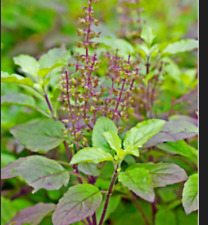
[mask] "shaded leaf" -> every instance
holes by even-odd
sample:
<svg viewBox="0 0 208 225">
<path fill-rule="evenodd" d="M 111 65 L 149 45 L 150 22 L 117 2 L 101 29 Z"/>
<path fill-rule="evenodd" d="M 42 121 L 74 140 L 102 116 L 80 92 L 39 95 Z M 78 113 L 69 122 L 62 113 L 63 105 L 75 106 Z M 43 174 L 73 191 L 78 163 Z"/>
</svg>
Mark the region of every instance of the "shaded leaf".
<svg viewBox="0 0 208 225">
<path fill-rule="evenodd" d="M 154 164 L 150 162 L 151 163 L 139 163 L 135 164 L 130 167 L 129 167 L 127 171 L 136 168 L 144 168 L 148 170 L 151 175 L 154 187 L 164 187 L 164 186 L 180 182 L 187 180 L 188 178 L 185 171 L 177 165 L 176 164 L 166 163 L 158 163 Z"/>
<path fill-rule="evenodd" d="M 33 97 L 28 95 L 17 93 L 13 94 L 15 93 L 11 93 L 6 95 L 1 96 L 1 104 L 4 105 L 12 104 L 25 106 L 34 108 L 35 106 L 35 101 Z"/>
<path fill-rule="evenodd" d="M 2 178 L 3 179 L 9 178 L 17 176 L 22 176 L 27 183 L 31 186 L 34 187 L 33 193 L 37 191 L 42 188 L 49 190 L 57 190 L 63 185 L 67 186 L 69 179 L 69 173 L 58 163 L 55 160 L 49 159 L 43 156 L 39 156 L 35 155 L 16 160 L 3 167 L 1 172 Z"/>
<path fill-rule="evenodd" d="M 97 163 L 105 161 L 113 161 L 113 158 L 111 154 L 100 148 L 92 147 L 88 147 L 81 150 L 74 155 L 70 163 L 71 164 L 75 164 L 85 162 Z"/>
<path fill-rule="evenodd" d="M 161 209 L 156 213 L 155 220 L 155 225 L 177 225 L 176 217 L 174 213 L 174 212 L 171 211 L 166 209 Z"/>
<path fill-rule="evenodd" d="M 126 172 L 121 172 L 118 177 L 119 181 L 130 190 L 134 192 L 135 194 L 144 199 L 147 201 L 152 202 L 154 201 L 155 196 L 153 188 L 153 184 L 152 181 L 151 176 L 148 170 L 144 168 L 135 168 L 133 169 L 124 171 Z"/>
<path fill-rule="evenodd" d="M 192 137 L 198 134 L 198 129 L 196 126 L 189 122 L 184 120 L 175 120 L 173 121 L 167 121 L 159 133 L 158 133 L 152 137 L 145 143 L 143 147 L 150 147 L 158 144 L 164 142 L 175 142 L 178 140 L 180 140 Z"/>
<path fill-rule="evenodd" d="M 128 145 L 132 145 L 137 147 L 139 148 L 143 146 L 143 144 L 147 142 L 151 137 L 159 132 L 162 128 L 165 123 L 165 121 L 163 120 L 155 119 L 153 119 L 145 121 L 139 123 L 134 127 L 127 132 L 123 144 L 126 149 Z"/>
<path fill-rule="evenodd" d="M 51 118 L 46 118 L 48 119 L 42 119 L 34 121 L 29 123 L 23 124 L 18 125 L 12 128 L 10 131 L 20 142 L 23 145 L 30 150 L 36 152 L 45 153 L 61 144 L 64 140 L 63 135 L 63 131 L 61 131 L 65 128 L 64 126 L 60 121 L 56 121 Z"/>
<path fill-rule="evenodd" d="M 9 74 L 5 72 L 1 72 L 1 82 L 4 83 L 12 83 L 17 84 L 24 85 L 32 87 L 33 86 L 33 82 L 31 78 L 25 78 L 19 75 L 15 74 L 9 75 Z"/>
<path fill-rule="evenodd" d="M 101 168 L 96 164 L 92 163 L 88 163 L 86 162 L 84 163 L 79 163 L 78 166 L 78 170 L 82 172 L 87 175 L 98 176 L 99 176 L 101 172 Z"/>
<path fill-rule="evenodd" d="M 6 224 L 9 225 L 13 222 L 16 222 L 13 224 L 17 225 L 21 225 L 27 223 L 28 223 L 31 225 L 38 225 L 46 215 L 55 209 L 55 204 L 49 203 L 51 204 L 39 203 L 31 207 L 26 208 L 18 212 L 16 216 L 8 223 Z"/>
<path fill-rule="evenodd" d="M 90 184 L 80 184 L 69 188 L 67 192 L 64 195 L 59 201 L 53 214 L 52 219 L 54 225 L 68 225 L 82 220 L 90 216 L 92 216 L 99 206 L 102 200 L 102 195 L 99 191 L 99 189 L 94 186 Z"/>
<path fill-rule="evenodd" d="M 174 43 L 169 44 L 163 51 L 162 54 L 169 55 L 175 54 L 187 51 L 191 51 L 198 48 L 198 41 L 194 39 L 183 39 L 185 40 L 181 40 Z"/>
<path fill-rule="evenodd" d="M 157 145 L 158 148 L 163 150 L 164 151 L 169 152 L 175 154 L 181 155 L 191 160 L 192 162 L 197 163 L 198 161 L 198 151 L 196 149 L 189 145 L 183 140 L 179 140 L 176 142 L 169 142 Z"/>
<path fill-rule="evenodd" d="M 191 175 L 184 185 L 184 187 L 182 195 L 182 203 L 185 210 L 186 214 L 188 214 L 198 209 L 198 173 L 194 173 L 196 174 Z"/>
<path fill-rule="evenodd" d="M 105 117 L 100 117 L 96 122 L 93 129 L 92 135 L 92 139 L 93 147 L 96 147 L 104 149 L 107 151 L 109 151 L 110 147 L 107 141 L 103 135 L 102 135 L 104 132 L 111 131 L 117 134 L 118 132 L 118 130 L 116 126 L 113 121 Z"/>
<path fill-rule="evenodd" d="M 15 64 L 19 65 L 24 73 L 29 74 L 33 76 L 35 79 L 37 76 L 37 75 L 39 68 L 39 64 L 36 59 L 28 55 L 20 55 L 16 57 L 14 57 L 14 60 Z"/>
</svg>

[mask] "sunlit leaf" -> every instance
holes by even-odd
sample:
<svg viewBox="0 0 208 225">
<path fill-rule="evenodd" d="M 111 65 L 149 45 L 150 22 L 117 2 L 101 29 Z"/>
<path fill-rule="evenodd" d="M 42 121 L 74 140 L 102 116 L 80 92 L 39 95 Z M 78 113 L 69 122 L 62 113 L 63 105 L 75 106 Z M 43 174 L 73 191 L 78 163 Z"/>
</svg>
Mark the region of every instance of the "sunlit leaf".
<svg viewBox="0 0 208 225">
<path fill-rule="evenodd" d="M 34 58 L 28 55 L 20 55 L 16 57 L 14 57 L 14 60 L 15 64 L 19 65 L 24 73 L 32 75 L 35 79 L 36 78 L 38 73 L 39 67 L 39 65 L 38 61 Z"/>
<path fill-rule="evenodd" d="M 5 72 L 1 72 L 1 82 L 4 83 L 12 83 L 17 84 L 24 85 L 32 87 L 33 86 L 33 82 L 31 78 L 25 78 L 22 76 L 15 74 L 9 75 L 9 74 Z"/>
<path fill-rule="evenodd" d="M 113 161 L 113 158 L 111 154 L 100 148 L 92 147 L 88 147 L 81 150 L 74 155 L 70 163 L 71 164 L 75 164 L 84 162 L 97 163 L 105 161 Z"/>
<path fill-rule="evenodd" d="M 147 44 L 151 45 L 153 41 L 156 36 L 156 35 L 153 30 L 150 26 L 143 26 L 142 28 L 141 37 Z"/>
<path fill-rule="evenodd" d="M 96 122 L 94 128 L 93 127 L 92 140 L 93 146 L 96 147 L 104 149 L 107 151 L 109 151 L 110 147 L 107 141 L 103 135 L 102 135 L 104 132 L 111 131 L 117 134 L 118 132 L 118 130 L 116 126 L 113 121 L 105 117 L 100 117 Z"/>
<path fill-rule="evenodd" d="M 198 173 L 194 173 L 196 174 L 191 175 L 184 185 L 184 187 L 182 195 L 182 203 L 185 210 L 186 214 L 188 214 L 198 209 Z"/>
<path fill-rule="evenodd" d="M 144 121 L 138 124 L 127 132 L 124 141 L 124 147 L 125 149 L 128 145 L 132 145 L 138 147 L 138 148 L 144 146 L 142 145 L 148 141 L 148 139 L 149 139 L 160 131 L 165 123 L 165 121 L 163 120 L 156 119 L 152 119 L 150 120 Z"/>
<path fill-rule="evenodd" d="M 185 40 L 181 40 L 170 44 L 163 50 L 162 54 L 169 55 L 180 53 L 187 51 L 191 51 L 198 48 L 198 41 L 194 39 L 183 39 Z"/>
</svg>

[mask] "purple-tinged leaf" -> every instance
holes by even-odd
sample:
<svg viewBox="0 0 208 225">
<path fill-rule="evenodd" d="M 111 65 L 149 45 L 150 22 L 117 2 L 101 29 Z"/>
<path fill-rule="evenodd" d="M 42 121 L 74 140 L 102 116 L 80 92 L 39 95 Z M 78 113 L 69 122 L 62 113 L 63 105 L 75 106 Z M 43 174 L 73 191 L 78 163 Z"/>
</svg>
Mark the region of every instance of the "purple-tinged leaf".
<svg viewBox="0 0 208 225">
<path fill-rule="evenodd" d="M 42 119 L 23 124 L 18 125 L 12 128 L 10 131 L 20 142 L 23 145 L 30 150 L 34 152 L 45 153 L 61 144 L 64 140 L 63 135 L 64 124 L 59 121 L 56 121 L 51 118 L 45 118 L 47 119 Z"/>
<path fill-rule="evenodd" d="M 198 173 L 194 173 L 196 174 L 191 175 L 184 185 L 184 187 L 182 195 L 182 203 L 185 210 L 186 214 L 188 214 L 198 209 Z"/>
<path fill-rule="evenodd" d="M 23 158 L 21 158 L 10 163 L 4 167 L 2 169 L 2 178 L 4 179 L 12 177 L 19 176 L 23 177 L 26 182 L 31 186 L 34 187 L 33 193 L 37 191 L 42 188 L 49 190 L 57 190 L 63 185 L 67 186 L 69 179 L 69 173 L 58 163 L 54 160 L 46 158 L 47 157 L 40 156 L 34 155 L 36 156 L 31 156 Z"/>
<path fill-rule="evenodd" d="M 26 208 L 18 212 L 16 216 L 9 222 L 6 225 L 13 223 L 16 225 L 22 225 L 26 223 L 28 223 L 31 225 L 38 225 L 46 215 L 55 209 L 55 204 L 49 203 L 51 204 L 39 203 L 31 207 Z"/>
<path fill-rule="evenodd" d="M 25 161 L 25 158 L 20 158 L 16 160 L 9 163 L 5 166 L 2 168 L 1 169 L 1 179 L 6 179 L 18 176 L 18 173 L 17 175 L 16 170 L 20 164 L 24 161 Z"/>
<path fill-rule="evenodd" d="M 134 168 L 130 170 L 126 170 L 125 172 L 121 172 L 118 177 L 119 181 L 130 190 L 132 191 L 138 196 L 146 200 L 146 201 L 153 202 L 155 197 L 152 180 L 151 176 L 148 170 L 144 168 Z"/>
<path fill-rule="evenodd" d="M 186 172 L 181 168 L 177 165 L 172 163 L 159 163 L 155 164 L 151 163 L 137 163 L 128 168 L 128 170 L 126 171 L 136 168 L 144 168 L 148 170 L 152 178 L 152 180 L 154 187 L 163 187 L 167 185 L 178 183 L 184 181 L 188 179 Z"/>
<path fill-rule="evenodd" d="M 175 142 L 178 140 L 180 140 L 192 137 L 198 134 L 198 128 L 190 122 L 182 120 L 172 120 L 174 121 L 170 121 L 166 122 L 161 131 L 149 139 L 143 146 L 144 147 L 149 147 L 154 146 L 160 143 L 167 142 Z"/>
<path fill-rule="evenodd" d="M 100 193 L 98 188 L 90 184 L 80 184 L 69 188 L 67 192 L 64 195 L 59 201 L 53 214 L 52 219 L 54 225 L 68 225 L 82 220 L 90 216 L 92 216 L 99 206 L 102 200 L 102 194 Z"/>
</svg>

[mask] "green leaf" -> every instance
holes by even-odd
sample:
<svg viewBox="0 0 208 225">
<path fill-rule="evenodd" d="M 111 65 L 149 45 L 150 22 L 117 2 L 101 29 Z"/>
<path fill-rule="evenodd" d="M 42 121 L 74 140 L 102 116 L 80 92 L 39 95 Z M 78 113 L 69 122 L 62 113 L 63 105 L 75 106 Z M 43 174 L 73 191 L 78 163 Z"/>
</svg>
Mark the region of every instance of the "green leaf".
<svg viewBox="0 0 208 225">
<path fill-rule="evenodd" d="M 63 131 L 61 131 L 65 128 L 64 126 L 60 121 L 56 121 L 51 118 L 46 118 L 48 119 L 40 119 L 29 123 L 23 124 L 18 125 L 12 128 L 10 131 L 20 142 L 23 145 L 30 150 L 34 152 L 45 153 L 61 144 L 64 140 L 63 135 Z"/>
<path fill-rule="evenodd" d="M 14 217 L 18 210 L 16 208 L 12 203 L 13 203 L 12 201 L 2 196 L 1 197 L 1 206 L 4 206 L 2 207 L 1 208 L 1 224 L 4 225 Z"/>
<path fill-rule="evenodd" d="M 126 172 L 121 172 L 118 177 L 119 181 L 130 190 L 134 192 L 135 194 L 144 199 L 147 201 L 152 202 L 154 201 L 155 196 L 153 188 L 153 184 L 152 181 L 151 176 L 148 170 L 144 168 L 133 168 L 135 169 L 124 171 Z"/>
<path fill-rule="evenodd" d="M 198 41 L 194 39 L 183 39 L 185 40 L 181 40 L 168 45 L 163 51 L 162 54 L 165 55 L 170 55 L 184 52 L 189 51 L 191 51 L 198 48 Z"/>
<path fill-rule="evenodd" d="M 52 67 L 48 68 L 43 68 L 39 69 L 38 74 L 38 76 L 43 77 L 41 78 L 45 78 L 48 73 L 52 71 L 52 70 L 56 68 L 65 66 L 65 64 L 63 63 L 56 63 L 58 64 L 54 64 Z"/>
<path fill-rule="evenodd" d="M 42 55 L 39 60 L 40 68 L 40 69 L 47 68 L 51 68 L 55 66 L 55 64 L 60 64 L 62 63 L 58 63 L 58 60 L 63 59 L 65 59 L 67 64 L 68 60 L 68 59 L 70 55 L 70 52 L 62 49 L 60 48 L 54 48 L 50 50 L 47 53 Z M 63 65 L 63 63 L 61 64 Z"/>
<path fill-rule="evenodd" d="M 35 155 L 33 156 L 26 157 L 24 158 L 20 158 L 8 164 L 4 167 L 3 167 L 1 172 L 2 178 L 3 179 L 5 179 L 17 176 L 21 176 L 28 184 L 34 188 L 33 193 L 37 191 L 42 188 L 49 190 L 58 190 L 61 186 L 65 185 L 65 187 L 68 183 L 69 179 L 69 173 L 58 163 L 55 160 L 49 159 L 43 156 L 39 156 Z"/>
<path fill-rule="evenodd" d="M 151 45 L 153 41 L 156 36 L 153 30 L 150 26 L 144 26 L 142 27 L 141 38 L 149 45 Z"/>
<path fill-rule="evenodd" d="M 40 223 L 45 216 L 55 209 L 55 204 L 49 203 L 50 204 L 43 203 L 39 203 L 31 207 L 26 208 L 18 212 L 16 216 L 9 222 L 9 224 L 14 222 L 15 225 L 21 225 L 27 223 L 31 225 L 36 225 L 40 224 Z"/>
<path fill-rule="evenodd" d="M 107 131 L 109 132 L 104 132 L 103 134 L 106 139 L 108 142 L 111 148 L 115 150 L 116 151 L 120 151 L 121 149 L 121 140 L 117 134 L 111 131 Z"/>
<path fill-rule="evenodd" d="M 67 192 L 64 195 L 59 201 L 56 207 L 55 211 L 52 216 L 52 221 L 54 225 L 68 225 L 82 220 L 90 216 L 92 216 L 99 206 L 102 200 L 102 195 L 99 191 L 99 189 L 94 186 L 90 184 L 80 184 L 69 188 Z"/>
<path fill-rule="evenodd" d="M 9 74 L 5 72 L 1 72 L 1 82 L 4 83 L 12 83 L 16 84 L 25 85 L 31 87 L 33 86 L 33 82 L 31 78 L 25 78 L 19 75 L 15 74 L 9 75 Z"/>
<path fill-rule="evenodd" d="M 2 196 L 1 197 L 1 206 L 4 206 L 1 209 L 1 224 L 4 225 L 9 223 L 9 225 L 12 223 L 8 222 L 15 216 L 18 211 L 23 209 L 32 205 L 30 201 L 20 198 L 13 200 L 12 201 Z"/>
<path fill-rule="evenodd" d="M 124 141 L 124 146 L 125 150 L 128 146 L 128 145 L 132 145 L 137 147 L 139 148 L 143 146 L 148 140 L 149 139 L 160 131 L 165 123 L 165 121 L 164 120 L 156 119 L 152 119 L 150 120 L 144 121 L 138 124 L 127 132 Z"/>
<path fill-rule="evenodd" d="M 118 54 L 121 56 L 126 56 L 127 54 L 134 53 L 134 49 L 132 45 L 127 41 L 123 39 L 110 37 L 111 36 L 102 36 L 104 37 L 95 38 L 91 39 L 91 41 L 99 43 L 101 43 L 106 46 L 111 48 L 110 49 L 118 50 Z"/>
<path fill-rule="evenodd" d="M 194 173 L 196 174 L 191 175 L 184 185 L 184 187 L 182 195 L 182 203 L 185 210 L 186 214 L 188 214 L 198 209 L 198 173 Z"/>
<path fill-rule="evenodd" d="M 169 152 L 175 154 L 181 155 L 191 160 L 192 162 L 197 163 L 198 161 L 198 151 L 194 148 L 188 144 L 183 140 L 179 140 L 176 142 L 169 142 L 157 145 L 158 148 L 163 150 L 164 151 Z"/>
<path fill-rule="evenodd" d="M 172 211 L 165 209 L 161 209 L 156 213 L 155 220 L 155 225 L 177 225 L 176 217 L 174 213 Z"/>
<path fill-rule="evenodd" d="M 118 132 L 118 130 L 116 126 L 113 121 L 105 117 L 100 117 L 96 122 L 93 129 L 92 135 L 92 139 L 93 147 L 96 147 L 104 149 L 107 151 L 111 150 L 110 149 L 110 147 L 107 141 L 103 135 L 102 135 L 104 132 L 111 131 L 117 134 Z"/>
<path fill-rule="evenodd" d="M 158 163 L 154 164 L 150 162 L 151 163 L 139 163 L 135 164 L 130 167 L 129 167 L 127 171 L 136 168 L 144 168 L 148 170 L 151 175 L 154 187 L 164 187 L 164 186 L 180 182 L 187 180 L 188 177 L 187 176 L 185 171 L 177 165 L 176 164 L 168 163 Z"/>
<path fill-rule="evenodd" d="M 19 65 L 24 73 L 32 75 L 35 79 L 36 78 L 38 73 L 39 67 L 39 65 L 38 61 L 34 58 L 28 55 L 20 55 L 16 57 L 14 57 L 14 60 L 15 64 Z"/>
<path fill-rule="evenodd" d="M 181 77 L 180 79 L 181 72 L 179 67 L 173 60 L 168 57 L 165 57 L 163 60 L 164 63 L 168 63 L 164 66 L 164 71 L 166 72 L 168 77 L 170 77 L 175 81 L 180 83 L 181 81 Z"/>
<path fill-rule="evenodd" d="M 88 147 L 81 150 L 74 155 L 70 163 L 71 164 L 75 164 L 85 162 L 97 163 L 105 161 L 113 161 L 113 158 L 111 154 L 100 148 L 92 147 Z"/>
<path fill-rule="evenodd" d="M 17 93 L 13 94 L 15 93 L 9 93 L 9 94 L 1 96 L 1 104 L 4 105 L 12 104 L 16 105 L 20 105 L 34 108 L 35 106 L 35 101 L 33 97 L 28 95 Z"/>
<path fill-rule="evenodd" d="M 131 145 L 127 145 L 124 151 L 127 155 L 128 154 L 135 155 L 133 156 L 139 157 L 139 152 L 138 147 Z"/>
</svg>

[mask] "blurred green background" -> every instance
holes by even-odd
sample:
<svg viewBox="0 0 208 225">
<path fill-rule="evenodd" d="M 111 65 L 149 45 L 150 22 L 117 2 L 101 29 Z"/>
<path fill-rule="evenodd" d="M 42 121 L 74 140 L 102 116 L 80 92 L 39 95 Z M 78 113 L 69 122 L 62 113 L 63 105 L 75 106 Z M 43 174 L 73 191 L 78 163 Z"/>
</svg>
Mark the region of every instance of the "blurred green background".
<svg viewBox="0 0 208 225">
<path fill-rule="evenodd" d="M 15 71 L 15 67 L 12 58 L 13 57 L 19 54 L 28 54 L 35 57 L 39 56 L 44 52 L 53 47 L 59 47 L 65 45 L 69 49 L 74 45 L 74 41 L 77 38 L 76 29 L 77 18 L 82 15 L 81 7 L 85 6 L 87 2 L 86 0 L 27 0 L 1 0 L 1 32 L 1 54 L 2 64 L 1 68 L 3 71 L 11 73 Z M 139 6 L 144 8 L 144 10 L 141 14 L 141 17 L 146 20 L 147 24 L 152 26 L 157 36 L 157 43 L 173 40 L 177 40 L 181 38 L 197 38 L 198 32 L 197 23 L 198 25 L 198 10 L 197 6 L 198 2 L 195 0 L 150 0 L 146 1 L 141 1 Z M 109 30 L 115 31 L 119 28 L 117 10 L 118 0 L 101 0 L 95 7 L 96 15 L 102 23 Z"/>
</svg>

